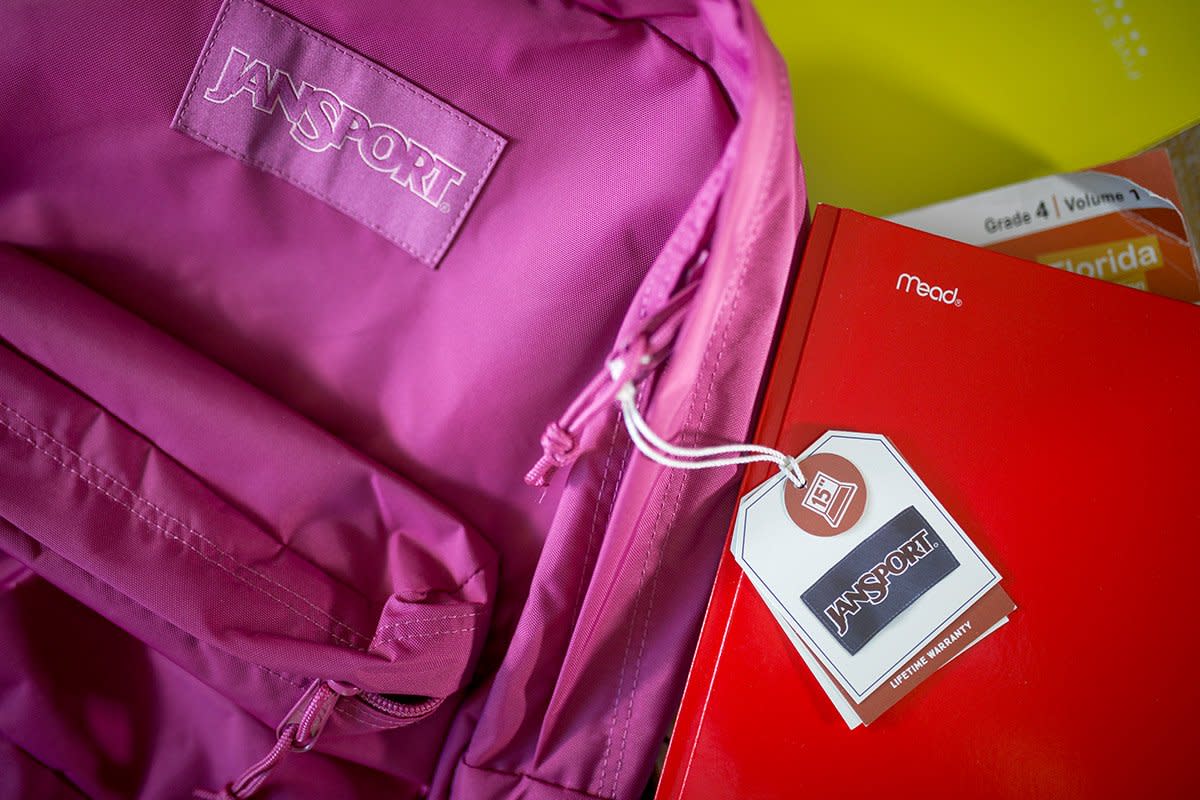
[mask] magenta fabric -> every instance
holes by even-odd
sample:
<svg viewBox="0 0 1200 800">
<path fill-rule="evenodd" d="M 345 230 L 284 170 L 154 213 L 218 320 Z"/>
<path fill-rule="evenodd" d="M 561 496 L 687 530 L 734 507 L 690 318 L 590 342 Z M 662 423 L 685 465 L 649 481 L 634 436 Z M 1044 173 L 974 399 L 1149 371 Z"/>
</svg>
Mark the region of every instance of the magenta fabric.
<svg viewBox="0 0 1200 800">
<path fill-rule="evenodd" d="M 354 688 L 336 702 L 314 751 L 287 756 L 262 786 L 261 797 L 628 798 L 641 794 L 678 700 L 732 506 L 735 470 L 674 473 L 631 453 L 616 408 L 607 405 L 566 433 L 547 488 L 524 484 L 544 430 L 683 291 L 686 314 L 668 356 L 641 384 L 639 397 L 650 424 L 682 444 L 745 438 L 805 208 L 785 72 L 748 3 L 725 0 L 636 0 L 575 4 L 478 0 L 396 4 L 283 0 L 271 6 L 508 141 L 439 258 L 422 244 L 416 254 L 306 189 L 170 127 L 219 11 L 219 3 L 121 4 L 86 2 L 20 3 L 0 9 L 0 97 L 14 113 L 0 148 L 0 797 L 186 798 L 194 788 L 219 789 L 273 748 L 276 727 L 315 681 Z"/>
<path fill-rule="evenodd" d="M 171 126 L 248 164 L 281 177 L 383 235 L 427 265 L 436 267 L 478 196 L 506 144 L 504 138 L 411 83 L 256 0 L 227 0 L 219 12 Z"/>
</svg>

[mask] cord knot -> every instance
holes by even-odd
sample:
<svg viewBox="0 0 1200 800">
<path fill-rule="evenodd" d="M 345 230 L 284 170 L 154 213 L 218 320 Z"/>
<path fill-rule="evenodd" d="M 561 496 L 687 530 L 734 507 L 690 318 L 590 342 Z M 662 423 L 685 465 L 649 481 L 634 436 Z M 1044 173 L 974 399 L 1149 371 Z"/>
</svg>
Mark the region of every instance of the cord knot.
<svg viewBox="0 0 1200 800">
<path fill-rule="evenodd" d="M 578 437 L 557 422 L 551 422 L 542 434 L 540 441 L 543 450 L 543 454 L 525 476 L 526 484 L 537 487 L 546 487 L 549 483 L 549 479 L 555 470 L 571 463 L 578 448 Z"/>
<path fill-rule="evenodd" d="M 547 427 L 540 440 L 545 455 L 558 467 L 564 466 L 577 448 L 578 442 L 576 436 L 556 422 L 552 422 Z"/>
</svg>

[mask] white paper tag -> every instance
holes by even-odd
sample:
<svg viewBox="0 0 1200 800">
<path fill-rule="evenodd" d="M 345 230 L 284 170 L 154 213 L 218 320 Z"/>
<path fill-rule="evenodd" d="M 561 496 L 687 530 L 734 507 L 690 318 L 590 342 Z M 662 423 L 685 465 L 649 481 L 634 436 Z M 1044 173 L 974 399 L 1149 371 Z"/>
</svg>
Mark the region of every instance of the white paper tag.
<svg viewBox="0 0 1200 800">
<path fill-rule="evenodd" d="M 884 436 L 871 434 L 832 431 L 825 434 L 801 456 L 807 487 L 797 490 L 780 473 L 745 496 L 739 505 L 732 542 L 733 555 L 793 640 L 802 643 L 801 654 L 815 658 L 854 703 L 862 703 L 908 663 L 921 660 L 922 648 L 940 635 L 1001 580 L 997 572 Z"/>
</svg>

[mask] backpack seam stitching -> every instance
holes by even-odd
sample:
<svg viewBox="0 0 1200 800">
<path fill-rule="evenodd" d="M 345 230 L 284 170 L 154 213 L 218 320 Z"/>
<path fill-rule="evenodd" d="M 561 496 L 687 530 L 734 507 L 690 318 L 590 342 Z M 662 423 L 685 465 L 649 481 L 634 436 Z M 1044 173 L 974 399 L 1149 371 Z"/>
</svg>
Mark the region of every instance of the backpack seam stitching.
<svg viewBox="0 0 1200 800">
<path fill-rule="evenodd" d="M 202 558 L 251 588 L 258 591 L 335 639 L 357 650 L 364 649 L 276 595 L 261 585 L 236 572 L 205 553 L 181 535 L 174 533 L 164 524 L 140 513 L 132 501 L 128 502 L 104 487 L 96 479 L 90 478 L 63 460 L 60 455 L 50 450 L 7 421 L 0 419 L 0 425 L 91 487 L 103 494 L 143 522 L 153 527 L 169 539 L 179 542 Z M 338 626 L 364 641 L 368 638 L 345 623 L 329 615 L 303 596 L 238 560 L 203 534 L 139 494 L 102 468 L 92 462 L 26 418 L 6 403 L 0 400 L 0 406 L 15 416 L 34 432 L 42 436 L 83 465 L 102 476 L 134 500 L 140 501 L 160 517 L 174 523 L 194 535 L 222 556 L 256 577 L 285 590 L 320 613 Z"/>
</svg>

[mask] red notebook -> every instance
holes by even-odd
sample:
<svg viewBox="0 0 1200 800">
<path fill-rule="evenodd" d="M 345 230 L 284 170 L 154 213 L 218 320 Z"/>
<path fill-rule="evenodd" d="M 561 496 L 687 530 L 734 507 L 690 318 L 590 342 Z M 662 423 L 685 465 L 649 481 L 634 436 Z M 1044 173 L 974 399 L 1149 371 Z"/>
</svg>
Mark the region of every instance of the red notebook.
<svg viewBox="0 0 1200 800">
<path fill-rule="evenodd" d="M 884 433 L 1004 577 L 1004 586 L 1018 607 L 1011 620 L 937 672 L 871 725 L 850 731 L 728 550 L 722 560 L 661 781 L 658 798 L 936 797 L 1162 797 L 1194 792 L 1200 706 L 1200 451 L 1200 308 L 931 236 L 849 211 L 820 206 L 788 306 L 755 440 L 797 454 L 829 429 Z M 769 466 L 748 469 L 742 494 L 771 476 Z M 944 289 L 937 301 L 902 274 Z"/>
</svg>

